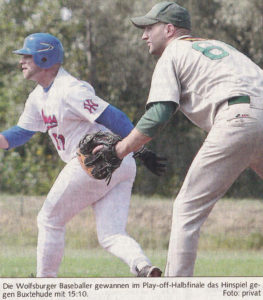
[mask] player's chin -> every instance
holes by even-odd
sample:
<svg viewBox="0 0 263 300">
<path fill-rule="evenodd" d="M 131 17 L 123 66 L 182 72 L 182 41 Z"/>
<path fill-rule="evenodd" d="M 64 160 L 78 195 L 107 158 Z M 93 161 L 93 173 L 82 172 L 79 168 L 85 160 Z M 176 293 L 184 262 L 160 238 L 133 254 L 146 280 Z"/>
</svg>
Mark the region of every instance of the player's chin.
<svg viewBox="0 0 263 300">
<path fill-rule="evenodd" d="M 36 81 L 34 79 L 34 74 L 32 74 L 28 72 L 23 72 L 24 79 Z"/>
<path fill-rule="evenodd" d="M 149 47 L 149 52 L 150 54 L 154 54 L 154 50 L 150 45 Z"/>
<path fill-rule="evenodd" d="M 158 55 L 159 56 L 158 50 L 157 52 L 154 48 L 149 48 L 149 53 L 152 55 Z"/>
<path fill-rule="evenodd" d="M 151 47 L 149 48 L 149 52 L 151 55 L 160 56 L 161 56 L 163 51 L 162 50 L 162 49 L 156 47 L 156 48 Z"/>
<path fill-rule="evenodd" d="M 27 70 L 23 70 L 22 73 L 23 73 L 23 77 L 26 79 L 29 79 L 30 75 Z"/>
</svg>

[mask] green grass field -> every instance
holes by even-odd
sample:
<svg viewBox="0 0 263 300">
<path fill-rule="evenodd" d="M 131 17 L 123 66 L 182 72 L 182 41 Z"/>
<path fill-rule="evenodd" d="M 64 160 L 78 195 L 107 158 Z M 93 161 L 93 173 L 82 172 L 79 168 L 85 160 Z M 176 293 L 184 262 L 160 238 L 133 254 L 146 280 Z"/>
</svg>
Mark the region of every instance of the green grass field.
<svg viewBox="0 0 263 300">
<path fill-rule="evenodd" d="M 212 251 L 199 251 L 195 271 L 195 276 L 203 277 L 220 276 L 262 276 L 263 257 L 262 253 L 253 251 L 243 251 L 239 252 L 235 251 L 225 250 L 220 252 Z M 77 250 L 68 249 L 65 253 L 58 277 L 128 277 L 133 276 L 126 265 L 118 259 L 101 249 Z M 28 277 L 35 276 L 36 261 L 35 252 L 35 248 L 30 248 L 19 249 L 9 247 L 0 257 L 0 277 Z M 147 249 L 146 252 L 154 264 L 158 265 L 164 271 L 166 259 L 166 251 L 162 250 L 155 252 Z"/>
<path fill-rule="evenodd" d="M 195 271 L 195 276 L 262 276 L 263 262 L 262 250 L 263 246 L 262 224 L 263 202 L 258 200 L 220 200 L 202 228 Z M 35 276 L 36 262 L 36 241 L 37 237 L 36 216 L 43 202 L 43 197 L 0 196 L 0 277 L 26 277 Z M 65 254 L 60 268 L 59 277 L 126 277 L 133 276 L 125 264 L 99 247 L 96 236 L 94 220 L 91 209 L 87 209 L 77 216 L 68 224 L 67 229 Z M 164 270 L 165 266 L 170 227 L 172 208 L 172 201 L 168 199 L 147 199 L 135 196 L 132 201 L 127 229 L 130 234 L 138 240 L 153 263 L 159 266 Z"/>
</svg>

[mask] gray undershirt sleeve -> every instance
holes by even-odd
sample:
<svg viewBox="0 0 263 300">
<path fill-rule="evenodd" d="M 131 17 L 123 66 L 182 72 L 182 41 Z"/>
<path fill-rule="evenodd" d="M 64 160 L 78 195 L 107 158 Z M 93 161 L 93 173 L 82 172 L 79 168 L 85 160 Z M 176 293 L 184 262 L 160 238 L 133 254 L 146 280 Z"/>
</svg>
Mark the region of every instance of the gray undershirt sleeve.
<svg viewBox="0 0 263 300">
<path fill-rule="evenodd" d="M 169 101 L 165 102 L 161 101 L 163 102 L 158 102 L 150 103 L 149 107 L 148 108 L 144 114 L 138 122 L 136 126 L 136 130 L 137 129 L 146 136 L 153 137 L 157 134 L 157 132 L 165 126 L 176 111 L 178 106 L 175 102 Z"/>
</svg>

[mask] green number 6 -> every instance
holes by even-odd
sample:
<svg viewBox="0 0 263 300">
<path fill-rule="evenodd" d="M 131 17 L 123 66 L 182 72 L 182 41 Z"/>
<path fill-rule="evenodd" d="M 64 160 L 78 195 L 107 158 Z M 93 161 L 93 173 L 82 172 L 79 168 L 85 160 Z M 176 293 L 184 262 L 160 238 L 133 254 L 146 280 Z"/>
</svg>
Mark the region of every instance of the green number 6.
<svg viewBox="0 0 263 300">
<path fill-rule="evenodd" d="M 204 41 L 197 41 L 199 42 L 194 42 L 192 45 L 193 49 L 194 49 L 200 52 L 204 55 L 212 60 L 216 60 L 221 59 L 229 55 L 229 53 L 222 48 L 223 47 L 212 45 L 211 43 Z"/>
</svg>

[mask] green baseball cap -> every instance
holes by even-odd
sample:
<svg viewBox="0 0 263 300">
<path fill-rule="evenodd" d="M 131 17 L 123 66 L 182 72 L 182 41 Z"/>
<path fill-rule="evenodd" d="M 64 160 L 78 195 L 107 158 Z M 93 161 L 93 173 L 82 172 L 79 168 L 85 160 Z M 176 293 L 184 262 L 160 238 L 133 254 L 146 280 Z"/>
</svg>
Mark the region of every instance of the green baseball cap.
<svg viewBox="0 0 263 300">
<path fill-rule="evenodd" d="M 185 28 L 191 30 L 191 19 L 189 14 L 187 10 L 174 2 L 164 1 L 153 6 L 151 10 L 144 16 L 137 17 L 131 18 L 132 23 L 139 28 L 143 28 L 149 25 L 152 25 L 159 22 L 170 23 L 178 27 Z"/>
</svg>

